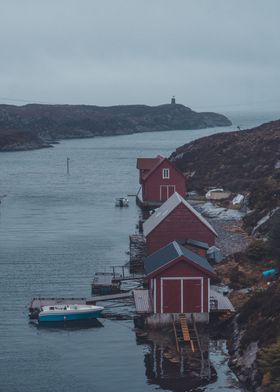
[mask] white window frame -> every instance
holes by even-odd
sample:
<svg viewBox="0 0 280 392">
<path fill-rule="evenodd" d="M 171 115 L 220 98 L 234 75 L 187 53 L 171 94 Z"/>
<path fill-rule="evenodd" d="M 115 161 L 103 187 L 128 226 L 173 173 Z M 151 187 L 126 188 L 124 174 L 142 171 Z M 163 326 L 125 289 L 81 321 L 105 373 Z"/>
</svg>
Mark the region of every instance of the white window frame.
<svg viewBox="0 0 280 392">
<path fill-rule="evenodd" d="M 165 179 L 170 179 L 170 169 L 168 168 L 163 168 L 162 171 L 162 178 Z"/>
</svg>

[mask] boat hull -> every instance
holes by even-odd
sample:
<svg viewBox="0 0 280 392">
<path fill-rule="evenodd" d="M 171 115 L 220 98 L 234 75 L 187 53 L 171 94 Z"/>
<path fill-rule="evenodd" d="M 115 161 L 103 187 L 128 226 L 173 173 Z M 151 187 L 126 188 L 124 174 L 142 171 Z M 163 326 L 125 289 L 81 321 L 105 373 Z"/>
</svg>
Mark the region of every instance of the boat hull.
<svg viewBox="0 0 280 392">
<path fill-rule="evenodd" d="M 39 323 L 50 322 L 60 322 L 73 321 L 77 321 L 90 320 L 95 319 L 101 316 L 101 310 L 97 310 L 99 311 L 93 311 L 81 313 L 74 313 L 76 312 L 71 313 L 51 314 L 39 314 L 39 315 L 38 319 Z"/>
</svg>

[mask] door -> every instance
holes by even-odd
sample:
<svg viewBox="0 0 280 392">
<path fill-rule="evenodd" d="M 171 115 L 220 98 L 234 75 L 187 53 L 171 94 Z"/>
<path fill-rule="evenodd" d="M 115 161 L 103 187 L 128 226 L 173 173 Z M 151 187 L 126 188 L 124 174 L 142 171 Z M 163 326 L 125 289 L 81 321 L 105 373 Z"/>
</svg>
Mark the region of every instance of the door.
<svg viewBox="0 0 280 392">
<path fill-rule="evenodd" d="M 161 185 L 160 188 L 160 200 L 162 201 L 166 201 L 168 198 L 168 186 L 164 185 Z"/>
<path fill-rule="evenodd" d="M 162 280 L 162 309 L 163 313 L 181 313 L 181 280 L 177 279 L 178 280 L 171 280 L 167 279 L 169 280 Z"/>
<path fill-rule="evenodd" d="M 200 312 L 202 311 L 202 307 L 201 280 L 199 279 L 188 279 L 183 281 L 183 307 L 184 313 L 193 313 Z"/>
<path fill-rule="evenodd" d="M 165 201 L 174 193 L 176 189 L 175 185 L 161 185 L 160 188 L 160 199 L 161 201 Z"/>
<path fill-rule="evenodd" d="M 174 192 L 175 194 L 175 186 L 173 185 L 169 185 L 168 188 L 168 198 L 172 196 L 173 194 Z"/>
</svg>

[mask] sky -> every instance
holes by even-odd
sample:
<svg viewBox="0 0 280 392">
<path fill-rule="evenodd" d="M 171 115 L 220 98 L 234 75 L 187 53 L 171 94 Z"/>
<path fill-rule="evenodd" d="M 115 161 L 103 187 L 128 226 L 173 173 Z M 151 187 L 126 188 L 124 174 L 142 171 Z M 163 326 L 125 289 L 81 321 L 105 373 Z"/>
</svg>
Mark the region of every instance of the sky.
<svg viewBox="0 0 280 392">
<path fill-rule="evenodd" d="M 104 106 L 124 104 L 138 104 L 157 105 L 170 102 L 171 96 L 175 95 L 177 102 L 198 110 L 258 109 L 265 107 L 279 108 L 280 104 L 280 0 L 81 0 L 0 0 L 0 103 L 20 104 L 30 103 L 69 104 L 90 104 Z"/>
</svg>

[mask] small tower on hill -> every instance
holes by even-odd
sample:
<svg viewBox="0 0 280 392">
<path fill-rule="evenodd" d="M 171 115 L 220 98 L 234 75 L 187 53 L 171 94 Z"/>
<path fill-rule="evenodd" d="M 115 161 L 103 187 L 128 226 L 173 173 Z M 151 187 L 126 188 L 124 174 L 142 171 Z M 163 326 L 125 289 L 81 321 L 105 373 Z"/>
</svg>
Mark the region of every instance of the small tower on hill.
<svg viewBox="0 0 280 392">
<path fill-rule="evenodd" d="M 171 104 L 176 104 L 175 96 L 174 95 L 171 99 Z"/>
</svg>

